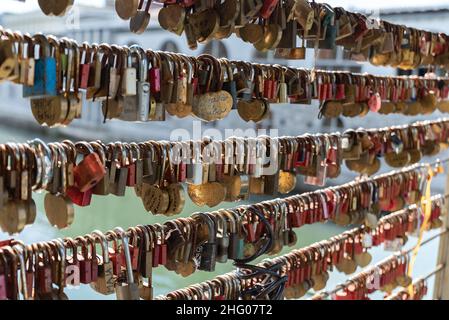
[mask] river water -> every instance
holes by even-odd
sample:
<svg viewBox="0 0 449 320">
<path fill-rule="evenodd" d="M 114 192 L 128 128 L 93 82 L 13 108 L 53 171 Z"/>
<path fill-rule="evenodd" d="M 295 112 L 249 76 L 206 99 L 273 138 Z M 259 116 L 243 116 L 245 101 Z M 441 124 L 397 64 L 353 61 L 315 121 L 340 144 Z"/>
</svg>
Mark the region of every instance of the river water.
<svg viewBox="0 0 449 320">
<path fill-rule="evenodd" d="M 77 207 L 75 220 L 72 226 L 66 230 L 58 230 L 50 226 L 43 211 L 43 194 L 33 194 L 39 212 L 35 224 L 26 228 L 21 234 L 15 237 L 29 243 L 40 241 L 49 240 L 60 237 L 73 237 L 91 232 L 95 229 L 106 231 L 118 226 L 125 228 L 141 224 L 163 223 L 168 218 L 151 215 L 145 211 L 140 200 L 135 195 L 133 189 L 128 189 L 125 197 L 121 198 L 113 196 L 102 197 L 94 196 L 91 206 L 84 208 Z M 163 294 L 175 289 L 212 278 L 217 275 L 232 271 L 233 267 L 231 263 L 217 265 L 216 271 L 212 273 L 198 272 L 186 279 L 161 267 L 154 269 L 153 274 L 154 295 Z M 328 223 L 304 227 L 297 231 L 298 241 L 297 248 L 303 247 L 320 240 L 326 239 L 343 231 L 344 230 L 332 224 Z M 421 250 L 414 274 L 419 275 L 426 274 L 435 268 L 438 242 L 433 242 Z M 0 143 L 9 142 L 22 142 L 35 138 L 38 134 L 34 131 L 29 131 L 22 129 L 0 126 Z M 115 299 L 115 295 L 107 296 L 99 295 L 88 286 L 82 285 L 77 288 L 68 289 L 66 292 L 70 299 Z M 332 272 L 327 289 L 331 289 L 345 280 L 346 276 L 337 272 Z M 188 216 L 193 213 L 202 210 L 188 199 L 182 216 Z M 373 262 L 387 257 L 390 253 L 378 248 L 372 250 Z M 0 232 L 0 240 L 9 239 L 8 235 Z M 429 281 L 429 292 L 432 293 L 433 279 Z M 413 245 L 417 239 L 411 238 L 409 246 Z M 290 248 L 285 248 L 283 253 L 289 252 Z M 382 294 L 376 294 L 375 298 L 381 298 Z M 40 137 L 45 140 L 53 140 L 47 137 Z M 225 204 L 229 207 L 237 204 Z M 438 182 L 441 188 L 442 182 Z"/>
</svg>

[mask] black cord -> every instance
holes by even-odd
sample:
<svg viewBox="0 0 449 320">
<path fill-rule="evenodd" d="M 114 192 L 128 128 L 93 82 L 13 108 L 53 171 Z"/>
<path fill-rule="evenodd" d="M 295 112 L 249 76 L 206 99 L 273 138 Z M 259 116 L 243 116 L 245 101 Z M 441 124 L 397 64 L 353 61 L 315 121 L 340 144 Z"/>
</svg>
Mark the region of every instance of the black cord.
<svg viewBox="0 0 449 320">
<path fill-rule="evenodd" d="M 253 206 L 249 208 L 246 211 L 256 214 L 265 227 L 266 235 L 266 240 L 264 244 L 259 248 L 255 254 L 247 258 L 239 259 L 234 259 L 234 265 L 238 267 L 240 265 L 245 264 L 254 260 L 260 256 L 268 252 L 268 250 L 272 247 L 273 239 L 273 230 L 271 225 L 259 208 Z"/>
</svg>

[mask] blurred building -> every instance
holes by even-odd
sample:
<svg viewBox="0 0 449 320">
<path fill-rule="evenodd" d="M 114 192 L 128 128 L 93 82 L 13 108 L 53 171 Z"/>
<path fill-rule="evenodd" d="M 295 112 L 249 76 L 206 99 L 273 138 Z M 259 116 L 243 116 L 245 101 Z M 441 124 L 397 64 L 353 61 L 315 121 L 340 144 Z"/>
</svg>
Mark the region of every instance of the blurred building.
<svg viewBox="0 0 449 320">
<path fill-rule="evenodd" d="M 221 41 L 214 41 L 201 46 L 195 51 L 189 50 L 184 36 L 179 37 L 159 28 L 157 21 L 158 5 L 153 3 L 151 12 L 152 16 L 149 28 L 143 35 L 136 35 L 129 32 L 127 21 L 123 21 L 118 18 L 113 7 L 113 1 L 109 0 L 106 8 L 97 8 L 77 5 L 66 17 L 48 17 L 37 11 L 24 14 L 6 14 L 0 17 L 0 23 L 6 28 L 32 33 L 40 32 L 73 38 L 79 42 L 100 43 L 104 42 L 125 45 L 137 44 L 146 48 L 197 55 L 201 53 L 209 53 L 219 57 L 251 61 L 286 64 L 301 67 L 311 67 L 314 63 L 314 50 L 308 50 L 307 59 L 303 61 L 289 61 L 276 59 L 272 52 L 259 52 L 251 46 L 234 37 Z M 164 139 L 170 136 L 170 129 L 181 128 L 192 130 L 192 123 L 183 119 L 175 119 L 167 116 L 167 122 L 153 122 L 137 124 L 112 121 L 102 125 L 103 118 L 100 106 L 96 103 L 84 103 L 83 118 L 75 121 L 68 127 L 55 129 L 62 134 L 80 138 L 101 138 L 106 140 L 121 139 Z M 295 134 L 302 132 L 320 132 L 332 130 L 338 127 L 356 127 L 360 125 L 360 120 L 343 119 L 338 121 L 316 121 L 318 113 L 316 106 L 283 105 L 273 105 L 271 118 L 259 126 L 265 128 L 277 128 L 282 135 Z M 445 30 L 449 20 L 449 9 L 429 9 L 411 10 L 403 9 L 399 11 L 382 11 L 381 19 L 434 31 Z M 0 105 L 0 117 L 12 123 L 25 123 L 30 127 L 36 127 L 35 122 L 29 109 L 29 102 L 22 97 L 22 87 L 4 82 L 0 87 L 0 94 L 2 98 Z M 346 70 L 354 72 L 367 72 L 375 74 L 396 74 L 396 70 L 389 68 L 380 68 L 347 60 L 342 49 L 319 52 L 316 66 L 323 69 Z M 203 128 L 214 127 L 219 129 L 232 128 L 247 128 L 248 124 L 244 123 L 234 110 L 229 117 L 223 121 L 210 124 L 203 124 Z M 368 128 L 398 123 L 396 117 L 381 118 L 371 115 L 366 119 Z M 292 112 L 292 109 L 301 108 L 301 112 Z"/>
</svg>

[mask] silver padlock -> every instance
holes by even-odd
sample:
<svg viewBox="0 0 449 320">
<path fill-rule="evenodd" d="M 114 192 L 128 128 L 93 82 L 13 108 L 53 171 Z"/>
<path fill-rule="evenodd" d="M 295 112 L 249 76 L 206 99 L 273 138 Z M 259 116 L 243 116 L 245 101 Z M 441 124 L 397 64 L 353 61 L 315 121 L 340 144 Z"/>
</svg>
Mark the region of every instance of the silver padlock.
<svg viewBox="0 0 449 320">
<path fill-rule="evenodd" d="M 121 90 L 122 96 L 136 96 L 137 94 L 137 69 L 133 66 L 132 59 L 132 55 L 129 49 L 127 47 L 125 51 L 126 52 L 125 65 L 124 72 L 123 70 L 122 86 Z"/>
<path fill-rule="evenodd" d="M 136 65 L 138 66 L 137 83 L 136 91 L 137 95 L 124 97 L 124 110 L 120 118 L 121 120 L 128 121 L 140 121 L 145 122 L 149 120 L 150 98 L 150 85 L 147 79 L 148 77 L 148 62 L 147 57 L 143 49 L 136 45 L 132 45 L 129 49 L 131 57 L 131 63 L 135 57 L 137 61 Z M 131 65 L 135 65 L 132 62 Z"/>
<path fill-rule="evenodd" d="M 116 295 L 118 300 L 140 300 L 138 284 L 134 282 L 134 277 L 132 267 L 130 250 L 129 249 L 129 239 L 124 230 L 118 227 L 113 230 L 118 236 L 121 240 L 122 244 L 122 249 L 125 255 L 126 269 L 126 282 L 124 282 L 120 279 L 117 281 L 115 289 L 116 289 Z"/>
</svg>

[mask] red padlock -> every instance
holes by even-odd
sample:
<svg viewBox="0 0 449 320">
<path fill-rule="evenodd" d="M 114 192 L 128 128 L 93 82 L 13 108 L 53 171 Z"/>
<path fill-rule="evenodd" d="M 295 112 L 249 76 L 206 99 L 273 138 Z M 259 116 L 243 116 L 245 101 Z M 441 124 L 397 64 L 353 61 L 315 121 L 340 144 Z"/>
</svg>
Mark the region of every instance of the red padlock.
<svg viewBox="0 0 449 320">
<path fill-rule="evenodd" d="M 180 3 L 181 6 L 185 8 L 189 8 L 191 7 L 195 4 L 195 0 L 181 0 Z M 176 4 L 176 1 L 175 2 Z"/>
<path fill-rule="evenodd" d="M 342 83 L 338 84 L 337 84 L 335 97 L 337 101 L 338 100 L 345 100 L 346 96 L 345 91 L 345 85 Z"/>
<path fill-rule="evenodd" d="M 341 290 L 339 291 L 333 295 L 333 300 L 341 301 L 345 301 L 352 300 L 350 296 L 346 290 Z"/>
<path fill-rule="evenodd" d="M 113 274 L 119 276 L 121 272 L 121 269 L 124 264 L 123 265 L 122 255 L 119 249 L 118 242 L 117 244 L 118 238 L 117 236 L 114 232 L 113 243 L 113 248 L 109 247 L 108 250 L 109 258 L 113 266 Z M 109 233 L 105 234 L 108 235 L 108 234 Z"/>
<path fill-rule="evenodd" d="M 303 276 L 303 267 L 294 266 L 296 267 L 293 270 L 294 279 L 293 280 L 293 285 L 296 285 L 301 283 L 305 281 L 302 280 Z"/>
<path fill-rule="evenodd" d="M 327 87 L 326 85 L 327 91 L 326 96 L 327 100 L 331 99 L 335 99 L 334 89 L 334 85 L 331 83 L 327 83 Z"/>
<path fill-rule="evenodd" d="M 307 203 L 306 203 L 304 208 L 304 212 L 303 212 L 305 220 L 304 219 L 304 224 L 308 225 L 312 223 L 313 219 L 313 212 L 314 214 L 313 207 L 313 203 L 310 197 L 307 198 Z"/>
<path fill-rule="evenodd" d="M 319 95 L 318 97 L 319 101 L 325 101 L 327 100 L 327 96 L 328 92 L 327 83 L 322 83 L 318 85 Z"/>
<path fill-rule="evenodd" d="M 82 192 L 86 192 L 87 190 L 91 189 L 102 180 L 106 173 L 105 166 L 98 154 L 95 153 L 94 150 L 90 144 L 83 142 L 79 142 L 76 146 L 78 150 L 84 153 L 87 152 L 87 155 L 85 155 L 83 160 L 76 165 L 73 170 L 73 174 L 76 187 Z"/>
<path fill-rule="evenodd" d="M 73 186 L 74 187 L 68 187 L 66 193 L 66 194 L 74 204 L 83 207 L 89 206 L 91 203 L 93 191 L 93 189 L 90 189 L 85 192 L 81 192 L 78 188 Z"/>
<path fill-rule="evenodd" d="M 5 292 L 7 300 L 18 300 L 18 296 L 19 294 L 18 290 L 19 286 L 17 275 L 18 268 L 19 262 L 19 258 L 15 252 L 11 247 L 6 247 L 2 248 L 3 254 L 2 254 L 4 261 L 6 269 L 4 274 L 5 284 Z M 51 278 L 51 273 L 50 276 Z"/>
<path fill-rule="evenodd" d="M 276 80 L 272 80 L 271 91 L 270 95 L 272 100 L 276 103 L 277 102 L 278 94 L 278 82 Z"/>
<path fill-rule="evenodd" d="M 361 237 L 357 237 L 355 240 L 354 245 L 354 253 L 355 255 L 359 255 L 363 253 L 364 249 L 363 250 L 363 245 Z"/>
<path fill-rule="evenodd" d="M 181 160 L 178 166 L 178 174 L 177 176 L 178 182 L 182 182 L 181 183 L 186 181 L 186 177 L 187 169 L 186 163 L 182 161 Z"/>
<path fill-rule="evenodd" d="M 388 222 L 384 224 L 383 230 L 384 230 L 383 234 L 383 238 L 384 240 L 393 241 L 396 237 L 394 233 L 394 229 L 392 224 Z"/>
<path fill-rule="evenodd" d="M 92 281 L 92 259 L 89 255 L 88 243 L 86 239 L 83 237 L 78 237 L 74 239 L 76 240 L 80 243 L 81 249 L 81 253 L 77 253 L 79 263 L 80 271 L 80 282 L 84 284 L 90 284 Z"/>
<path fill-rule="evenodd" d="M 299 209 L 295 210 L 289 214 L 289 223 L 292 228 L 299 228 L 302 226 L 301 223 L 301 215 Z"/>
<path fill-rule="evenodd" d="M 267 79 L 264 80 L 263 90 L 264 96 L 264 98 L 269 99 L 273 99 L 272 94 L 273 80 L 267 78 Z"/>
<path fill-rule="evenodd" d="M 152 258 L 152 264 L 153 268 L 155 268 L 159 266 L 159 260 L 160 262 L 159 256 L 160 258 L 160 247 L 158 243 L 156 242 L 155 241 L 154 246 L 152 252 L 153 257 Z"/>
<path fill-rule="evenodd" d="M 83 52 L 81 58 L 81 62 L 79 68 L 79 88 L 83 89 L 87 89 L 89 86 L 89 80 L 91 65 L 91 61 L 88 61 L 89 57 L 88 58 L 89 52 L 89 46 L 85 43 L 83 43 Z M 91 59 L 92 55 L 90 58 Z"/>
<path fill-rule="evenodd" d="M 328 219 L 334 219 L 335 217 L 337 206 L 336 207 L 337 202 L 335 199 L 336 196 L 335 196 L 334 192 L 330 190 L 326 190 L 325 193 L 326 202 L 328 214 Z"/>
<path fill-rule="evenodd" d="M 262 7 L 259 13 L 262 18 L 267 19 L 271 16 L 279 1 L 280 0 L 264 0 L 263 6 Z"/>
<path fill-rule="evenodd" d="M 126 186 L 130 187 L 134 187 L 136 184 L 136 165 L 135 163 L 136 159 L 134 159 L 131 150 L 128 148 L 124 148 L 127 149 L 127 163 L 126 167 L 128 170 L 128 172 L 126 182 Z"/>
<path fill-rule="evenodd" d="M 149 70 L 148 76 L 150 84 L 150 87 L 151 93 L 156 95 L 160 93 L 161 89 L 161 71 L 160 67 L 161 63 L 159 54 L 155 52 L 148 50 L 147 53 L 148 60 L 151 61 L 151 67 Z"/>
<path fill-rule="evenodd" d="M 14 239 L 10 239 L 6 240 L 0 241 L 0 248 L 3 247 L 9 246 L 7 247 L 13 246 Z"/>
</svg>

